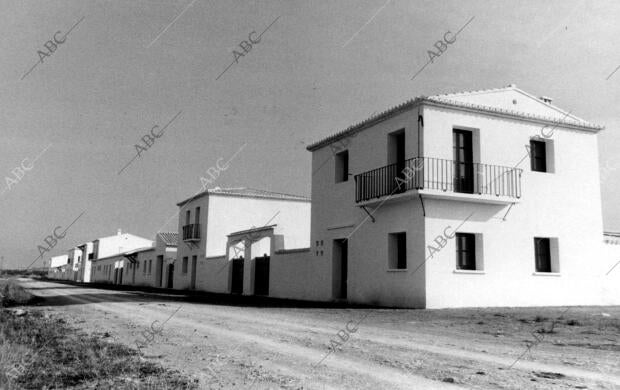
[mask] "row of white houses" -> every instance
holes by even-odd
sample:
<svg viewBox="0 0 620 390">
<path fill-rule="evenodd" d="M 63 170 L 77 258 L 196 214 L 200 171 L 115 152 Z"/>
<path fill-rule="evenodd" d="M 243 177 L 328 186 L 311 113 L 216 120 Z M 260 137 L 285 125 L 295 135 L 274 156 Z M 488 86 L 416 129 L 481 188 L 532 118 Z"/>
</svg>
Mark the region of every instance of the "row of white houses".
<svg viewBox="0 0 620 390">
<path fill-rule="evenodd" d="M 211 189 L 179 202 L 179 221 L 177 233 L 157 233 L 154 241 L 124 233 L 84 243 L 51 260 L 50 277 L 85 282 L 109 283 L 320 301 L 344 301 L 398 307 L 434 308 L 496 306 L 590 305 L 620 304 L 620 235 L 603 231 L 597 135 L 603 129 L 551 104 L 550 98 L 538 98 L 510 85 L 505 88 L 414 98 L 307 147 L 312 154 L 312 198 L 245 188 Z"/>
</svg>

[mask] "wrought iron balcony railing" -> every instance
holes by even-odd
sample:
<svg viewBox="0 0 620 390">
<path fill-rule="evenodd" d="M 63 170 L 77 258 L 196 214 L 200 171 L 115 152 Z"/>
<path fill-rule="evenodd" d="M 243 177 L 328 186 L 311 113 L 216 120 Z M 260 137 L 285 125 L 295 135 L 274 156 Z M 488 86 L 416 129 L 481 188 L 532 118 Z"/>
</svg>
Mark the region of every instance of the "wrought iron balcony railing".
<svg viewBox="0 0 620 390">
<path fill-rule="evenodd" d="M 522 169 L 478 163 L 462 162 L 451 160 L 427 157 L 417 157 L 355 175 L 356 191 L 356 202 L 360 202 L 413 190 L 421 190 L 425 189 L 467 194 L 490 195 L 517 198 L 521 198 L 521 179 Z"/>
<path fill-rule="evenodd" d="M 200 240 L 200 224 L 187 224 L 189 225 L 185 225 L 182 227 L 183 239 L 185 241 L 196 241 Z"/>
</svg>

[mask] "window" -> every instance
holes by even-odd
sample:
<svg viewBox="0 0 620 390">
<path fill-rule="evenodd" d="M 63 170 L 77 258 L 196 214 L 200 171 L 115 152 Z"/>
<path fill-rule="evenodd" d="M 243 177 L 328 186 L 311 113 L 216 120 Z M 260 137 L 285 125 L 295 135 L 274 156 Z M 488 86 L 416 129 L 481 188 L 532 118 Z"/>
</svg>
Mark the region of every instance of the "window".
<svg viewBox="0 0 620 390">
<path fill-rule="evenodd" d="M 149 260 L 148 267 L 148 273 L 151 274 L 152 266 L 152 260 Z"/>
<path fill-rule="evenodd" d="M 200 207 L 196 207 L 195 212 L 195 224 L 197 225 L 199 224 L 200 214 Z"/>
<path fill-rule="evenodd" d="M 390 233 L 388 237 L 388 265 L 389 269 L 407 269 L 406 236 L 406 232 L 401 232 L 399 233 Z"/>
<path fill-rule="evenodd" d="M 530 149 L 531 169 L 532 171 L 543 172 L 547 172 L 547 161 L 546 144 L 544 141 L 530 140 Z"/>
<path fill-rule="evenodd" d="M 89 253 L 88 256 L 88 260 L 92 260 L 93 258 L 94 253 L 93 255 L 93 253 Z"/>
<path fill-rule="evenodd" d="M 190 223 L 190 210 L 187 210 L 186 213 L 186 223 L 184 224 L 189 225 Z"/>
<path fill-rule="evenodd" d="M 147 262 L 145 259 L 143 262 L 143 274 L 146 275 L 147 269 Z"/>
<path fill-rule="evenodd" d="M 551 251 L 550 238 L 534 238 L 535 252 L 535 262 L 536 272 L 552 272 Z"/>
<path fill-rule="evenodd" d="M 188 257 L 183 257 L 182 266 L 182 273 L 186 274 L 188 271 Z"/>
<path fill-rule="evenodd" d="M 335 154 L 335 179 L 336 183 L 348 181 L 349 173 L 349 157 L 348 150 Z"/>
<path fill-rule="evenodd" d="M 476 238 L 475 234 L 467 233 L 456 233 L 456 252 L 457 270 L 476 270 Z"/>
</svg>

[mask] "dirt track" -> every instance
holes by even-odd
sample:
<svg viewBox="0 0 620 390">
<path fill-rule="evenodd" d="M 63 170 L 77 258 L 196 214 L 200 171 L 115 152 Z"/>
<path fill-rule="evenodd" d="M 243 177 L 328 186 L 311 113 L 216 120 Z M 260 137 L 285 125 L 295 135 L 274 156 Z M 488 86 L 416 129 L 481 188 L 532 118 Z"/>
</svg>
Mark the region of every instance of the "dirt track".
<svg viewBox="0 0 620 390">
<path fill-rule="evenodd" d="M 362 389 L 414 389 L 499 388 L 512 389 L 535 388 L 587 388 L 620 389 L 619 308 L 571 308 L 554 327 L 555 332 L 542 336 L 532 331 L 542 327 L 549 328 L 552 320 L 560 317 L 565 308 L 511 309 L 412 310 L 261 307 L 188 302 L 181 296 L 90 288 L 47 282 L 23 280 L 21 284 L 34 294 L 46 298 L 40 305 L 43 310 L 64 315 L 72 326 L 99 333 L 116 341 L 133 345 L 156 319 L 154 330 L 170 318 L 144 351 L 146 357 L 200 379 L 201 388 Z M 576 322 L 566 325 L 566 318 Z M 330 344 L 337 349 L 330 353 Z"/>
</svg>

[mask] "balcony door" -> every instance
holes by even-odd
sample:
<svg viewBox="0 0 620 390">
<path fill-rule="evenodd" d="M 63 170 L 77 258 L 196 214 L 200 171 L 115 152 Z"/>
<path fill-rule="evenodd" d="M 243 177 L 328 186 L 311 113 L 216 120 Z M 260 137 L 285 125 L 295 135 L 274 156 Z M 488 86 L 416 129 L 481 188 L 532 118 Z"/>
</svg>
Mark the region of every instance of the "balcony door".
<svg viewBox="0 0 620 390">
<path fill-rule="evenodd" d="M 454 191 L 464 193 L 473 193 L 474 182 L 473 165 L 472 132 L 464 130 L 453 130 L 453 149 L 454 171 Z"/>
<path fill-rule="evenodd" d="M 399 188 L 398 184 L 403 181 L 396 182 L 396 177 L 405 180 L 404 171 L 406 165 L 405 148 L 405 129 L 389 134 L 388 145 L 388 151 L 389 175 L 391 187 L 391 192 L 396 193 L 404 192 L 407 186 L 402 183 Z"/>
</svg>

